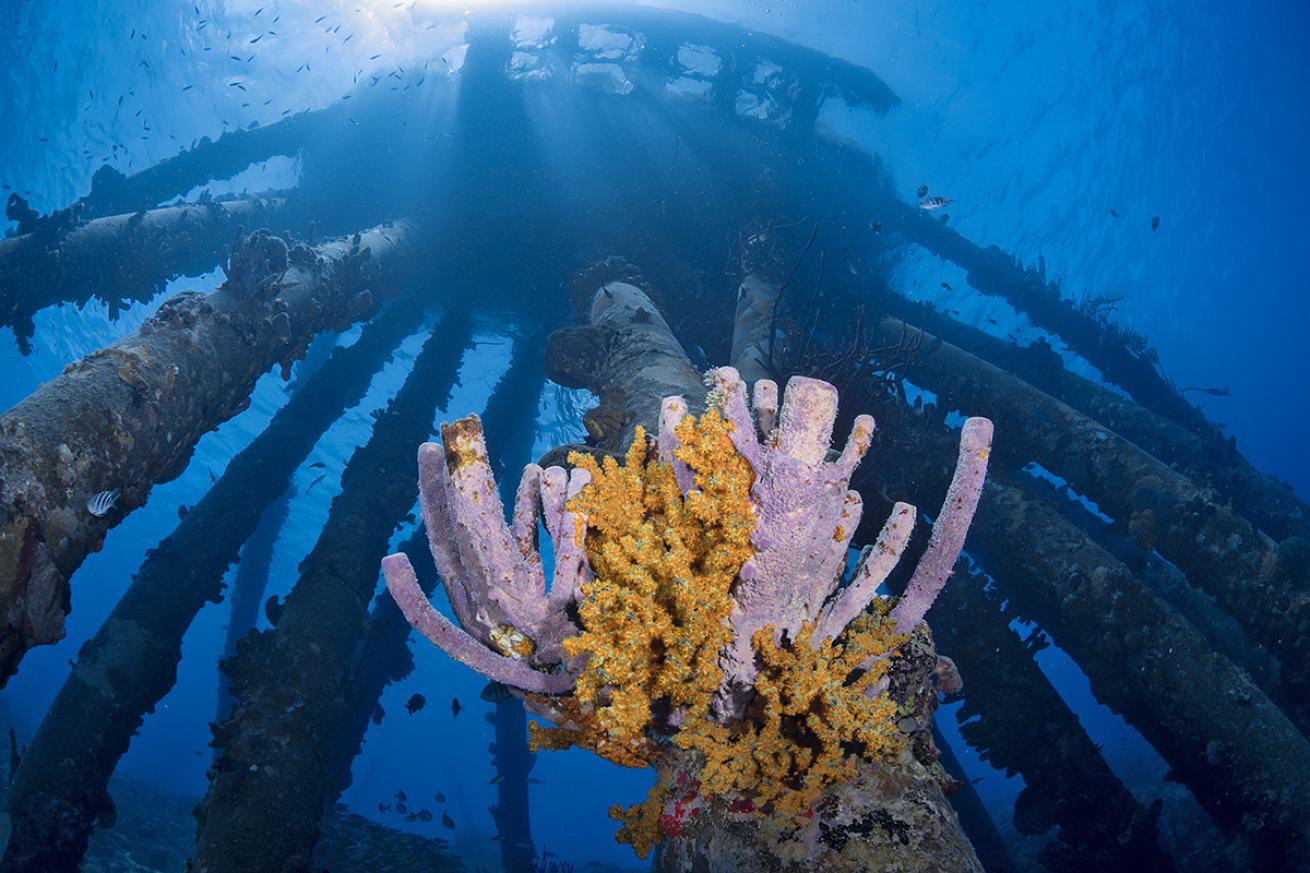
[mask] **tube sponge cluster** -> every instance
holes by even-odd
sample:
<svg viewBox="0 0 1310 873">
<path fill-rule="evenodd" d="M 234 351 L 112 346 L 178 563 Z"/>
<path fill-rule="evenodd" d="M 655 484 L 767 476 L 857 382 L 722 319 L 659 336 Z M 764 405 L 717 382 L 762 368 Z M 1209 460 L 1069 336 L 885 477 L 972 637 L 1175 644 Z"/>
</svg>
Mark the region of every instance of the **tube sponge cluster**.
<svg viewBox="0 0 1310 873">
<path fill-rule="evenodd" d="M 554 727 L 532 726 L 534 746 L 552 748 L 583 746 L 623 766 L 658 766 L 669 751 L 691 752 L 700 762 L 697 796 L 729 802 L 734 811 L 794 820 L 851 766 L 898 750 L 894 708 L 885 693 L 889 660 L 930 607 L 957 559 L 982 488 L 993 430 L 987 419 L 969 419 L 964 425 L 957 468 L 928 544 L 904 595 L 893 603 L 877 593 L 906 546 L 915 521 L 915 508 L 900 503 L 848 577 L 847 556 L 863 507 L 848 481 L 872 441 L 873 420 L 859 416 L 841 453 L 829 452 L 838 394 L 828 383 L 799 377 L 790 380 L 780 411 L 776 384 L 760 379 L 748 405 L 745 385 L 732 367 L 710 372 L 707 413 L 692 418 L 682 397 L 665 399 L 655 440 L 639 430 L 623 462 L 574 455 L 574 469 L 526 467 L 508 525 L 489 468 L 481 425 L 475 415 L 442 428 L 442 445 L 426 444 L 419 451 L 420 499 L 432 551 L 456 622 L 431 606 L 404 555 L 391 555 L 382 564 L 388 587 L 411 624 L 452 657 L 514 690 Z M 688 804 L 686 793 L 662 778 L 644 804 L 611 812 L 626 825 L 620 836 L 643 856 L 677 821 L 668 811 Z M 554 571 L 548 588 L 537 532 L 543 527 L 550 540 Z"/>
</svg>

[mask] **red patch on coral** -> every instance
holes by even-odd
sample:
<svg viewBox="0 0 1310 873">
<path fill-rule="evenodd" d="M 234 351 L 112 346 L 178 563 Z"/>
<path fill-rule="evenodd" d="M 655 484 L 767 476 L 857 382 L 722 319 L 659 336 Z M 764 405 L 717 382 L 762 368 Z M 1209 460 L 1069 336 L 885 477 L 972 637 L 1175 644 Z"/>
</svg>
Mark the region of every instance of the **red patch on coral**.
<svg viewBox="0 0 1310 873">
<path fill-rule="evenodd" d="M 755 811 L 756 807 L 751 799 L 742 797 L 735 797 L 729 802 L 728 811 L 731 813 L 750 813 Z"/>
</svg>

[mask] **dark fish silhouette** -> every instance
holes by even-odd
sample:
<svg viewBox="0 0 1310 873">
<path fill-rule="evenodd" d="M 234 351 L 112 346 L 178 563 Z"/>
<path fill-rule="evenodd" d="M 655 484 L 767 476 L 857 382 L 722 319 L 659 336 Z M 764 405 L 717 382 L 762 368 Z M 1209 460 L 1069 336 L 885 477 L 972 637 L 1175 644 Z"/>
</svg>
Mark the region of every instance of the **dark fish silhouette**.
<svg viewBox="0 0 1310 873">
<path fill-rule="evenodd" d="M 321 474 L 313 480 L 311 482 L 307 487 L 305 493 L 307 493 L 324 478 L 326 474 Z"/>
<path fill-rule="evenodd" d="M 953 287 L 946 281 L 941 281 L 941 287 L 948 291 L 954 291 Z"/>
<path fill-rule="evenodd" d="M 417 814 L 417 819 L 424 822 L 428 822 L 434 819 L 433 813 L 425 809 L 420 809 Z"/>
<path fill-rule="evenodd" d="M 441 817 L 442 825 L 451 830 L 455 829 L 455 824 L 453 820 L 447 812 L 443 811 Z"/>
<path fill-rule="evenodd" d="M 452 698 L 451 704 L 452 718 L 457 718 L 462 708 L 462 706 L 458 698 Z"/>
<path fill-rule="evenodd" d="M 944 213 L 940 215 L 938 220 L 943 224 L 948 223 L 951 217 L 949 213 Z"/>
<path fill-rule="evenodd" d="M 426 703 L 426 699 L 422 694 L 414 693 L 405 704 L 405 707 L 411 716 L 424 707 Z"/>
<path fill-rule="evenodd" d="M 499 682 L 491 681 L 486 684 L 480 694 L 480 699 L 487 702 L 498 704 L 508 699 L 512 696 L 508 687 Z"/>
<path fill-rule="evenodd" d="M 385 804 L 379 801 L 378 805 L 378 809 L 380 813 L 387 813 L 391 811 L 391 807 L 390 804 Z"/>
<path fill-rule="evenodd" d="M 927 196 L 929 188 L 926 184 L 921 184 L 916 191 L 916 196 L 921 200 Z"/>
<path fill-rule="evenodd" d="M 1216 387 L 1210 387 L 1190 386 L 1181 389 L 1182 394 L 1191 391 L 1195 391 L 1212 396 L 1221 397 L 1231 396 L 1231 390 L 1228 386 Z"/>
<path fill-rule="evenodd" d="M 395 794 L 397 801 L 401 802 L 405 802 L 407 799 L 407 795 L 402 791 L 398 790 Z"/>
<path fill-rule="evenodd" d="M 440 804 L 446 803 L 446 796 L 442 792 L 437 792 L 434 797 L 435 801 Z"/>
<path fill-rule="evenodd" d="M 1160 223 L 1160 217 L 1157 215 L 1152 218 L 1151 226 L 1153 231 L 1158 230 Z"/>
<path fill-rule="evenodd" d="M 323 469 L 326 467 L 325 462 L 317 461 L 310 464 L 309 463 L 309 467 L 313 469 Z"/>
<path fill-rule="evenodd" d="M 1114 209 L 1110 207 L 1109 212 L 1110 216 L 1116 219 L 1120 217 L 1120 213 L 1119 213 Z"/>
</svg>

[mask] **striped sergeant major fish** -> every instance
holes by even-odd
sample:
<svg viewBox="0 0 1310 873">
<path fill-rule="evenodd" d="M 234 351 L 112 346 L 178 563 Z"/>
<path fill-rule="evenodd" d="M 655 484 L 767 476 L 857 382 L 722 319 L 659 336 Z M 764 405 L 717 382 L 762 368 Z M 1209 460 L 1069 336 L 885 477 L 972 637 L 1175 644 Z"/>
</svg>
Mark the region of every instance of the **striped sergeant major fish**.
<svg viewBox="0 0 1310 873">
<path fill-rule="evenodd" d="M 936 210 L 944 207 L 954 202 L 953 200 L 939 196 L 934 196 L 922 200 L 919 204 L 920 210 L 931 211 Z"/>
<path fill-rule="evenodd" d="M 104 517 L 109 511 L 113 509 L 121 492 L 117 489 L 98 492 L 87 501 L 87 511 L 95 517 Z"/>
</svg>

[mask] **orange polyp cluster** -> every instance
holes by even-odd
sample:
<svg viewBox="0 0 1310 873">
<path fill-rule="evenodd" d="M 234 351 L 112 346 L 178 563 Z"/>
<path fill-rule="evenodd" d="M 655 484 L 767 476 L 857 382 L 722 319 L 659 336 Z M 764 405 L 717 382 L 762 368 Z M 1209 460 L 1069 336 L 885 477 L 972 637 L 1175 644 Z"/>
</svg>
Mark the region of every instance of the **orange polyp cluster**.
<svg viewBox="0 0 1310 873">
<path fill-rule="evenodd" d="M 587 659 L 572 697 L 549 701 L 565 717 L 558 728 L 531 727 L 532 748 L 585 747 L 625 767 L 655 764 L 664 749 L 658 733 L 672 733 L 671 742 L 704 758 L 697 791 L 706 798 L 749 799 L 745 806 L 784 820 L 802 815 L 824 788 L 841 779 L 853 753 L 867 761 L 899 749 L 894 704 L 876 687 L 889 668 L 886 656 L 901 641 L 885 611 L 855 620 L 838 639 L 812 643 L 813 625 L 805 625 L 794 640 L 775 641 L 772 627 L 762 630 L 753 641 L 760 667 L 753 700 L 742 720 L 723 725 L 710 718 L 710 702 L 723 680 L 718 654 L 729 643 L 733 582 L 751 552 L 753 470 L 730 442 L 731 425 L 713 409 L 698 419 L 687 416 L 676 429 L 675 457 L 692 469 L 695 488 L 683 496 L 671 466 L 649 458 L 644 431 L 639 428 L 623 464 L 576 454 L 569 460 L 591 473 L 591 481 L 568 505 L 586 521 L 585 548 L 595 579 L 582 588 L 577 610 L 582 633 L 563 642 L 566 655 Z M 661 837 L 660 817 L 671 791 L 665 772 L 644 803 L 610 812 L 625 825 L 618 836 L 644 858 Z"/>
</svg>

